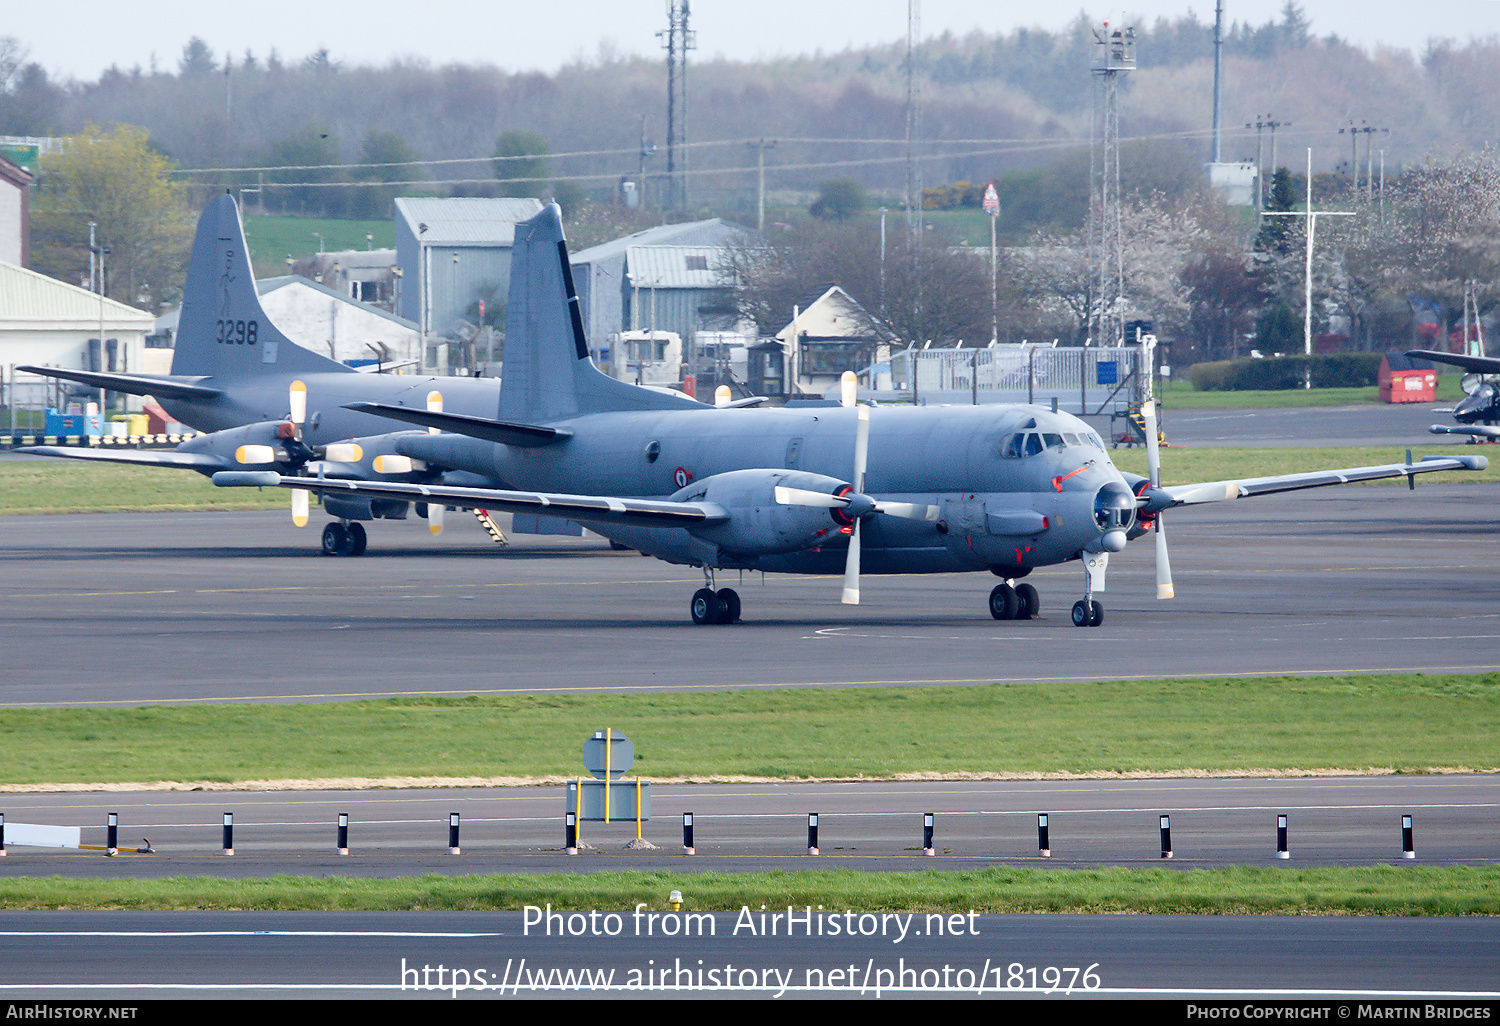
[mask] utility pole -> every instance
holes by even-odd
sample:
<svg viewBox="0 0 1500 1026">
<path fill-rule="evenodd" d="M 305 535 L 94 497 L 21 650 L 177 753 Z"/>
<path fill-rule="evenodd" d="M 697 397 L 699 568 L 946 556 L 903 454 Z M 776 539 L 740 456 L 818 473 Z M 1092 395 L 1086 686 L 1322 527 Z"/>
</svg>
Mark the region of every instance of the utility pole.
<svg viewBox="0 0 1500 1026">
<path fill-rule="evenodd" d="M 1265 182 L 1262 160 L 1262 130 L 1270 129 L 1271 167 L 1274 176 L 1277 166 L 1276 157 L 1275 133 L 1277 128 L 1286 126 L 1291 123 L 1277 121 L 1266 115 L 1257 114 L 1255 122 L 1245 124 L 1246 128 L 1254 127 L 1257 131 L 1257 151 L 1256 166 L 1257 188 L 1255 207 L 1258 215 L 1264 210 Z"/>
<path fill-rule="evenodd" d="M 669 209 L 687 207 L 685 132 L 687 114 L 686 87 L 687 51 L 696 48 L 695 34 L 688 27 L 690 8 L 689 0 L 668 0 L 669 29 L 657 33 L 658 38 L 665 38 L 664 46 L 667 50 L 668 86 L 667 130 L 667 197 L 663 207 Z"/>
<path fill-rule="evenodd" d="M 758 173 L 757 196 L 757 230 L 763 233 L 765 222 L 765 152 L 767 148 L 773 148 L 777 145 L 775 140 L 761 139 L 754 143 L 747 143 L 746 145 L 757 150 L 757 169 Z"/>
</svg>

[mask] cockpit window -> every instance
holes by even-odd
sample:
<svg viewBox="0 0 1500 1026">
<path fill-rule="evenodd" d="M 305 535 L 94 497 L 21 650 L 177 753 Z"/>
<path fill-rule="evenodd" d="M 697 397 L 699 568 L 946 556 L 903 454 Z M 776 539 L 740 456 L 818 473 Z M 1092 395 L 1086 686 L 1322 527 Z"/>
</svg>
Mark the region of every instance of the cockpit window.
<svg viewBox="0 0 1500 1026">
<path fill-rule="evenodd" d="M 1103 452 L 1104 446 L 1102 440 L 1096 433 L 1069 433 L 1028 431 L 1023 430 L 1005 435 L 999 440 L 999 457 L 1007 459 L 1016 459 L 1039 454 L 1049 448 L 1090 445 Z"/>
</svg>

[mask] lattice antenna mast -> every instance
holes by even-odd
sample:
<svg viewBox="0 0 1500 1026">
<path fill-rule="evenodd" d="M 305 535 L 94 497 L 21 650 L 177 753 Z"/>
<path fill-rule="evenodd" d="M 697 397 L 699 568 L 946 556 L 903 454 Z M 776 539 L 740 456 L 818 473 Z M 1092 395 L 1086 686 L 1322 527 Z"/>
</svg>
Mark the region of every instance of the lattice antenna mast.
<svg viewBox="0 0 1500 1026">
<path fill-rule="evenodd" d="M 669 28 L 657 33 L 667 51 L 668 91 L 666 155 L 667 190 L 665 209 L 685 208 L 688 202 L 686 179 L 687 167 L 686 140 L 687 100 L 686 87 L 687 51 L 696 49 L 695 33 L 688 28 L 690 9 L 689 0 L 668 0 Z"/>
<path fill-rule="evenodd" d="M 1100 135 L 1101 154 L 1094 185 L 1099 223 L 1097 236 L 1099 243 L 1099 317 L 1096 344 L 1122 345 L 1124 341 L 1123 227 L 1121 202 L 1118 109 L 1119 75 L 1135 69 L 1135 29 L 1131 27 L 1112 29 L 1106 21 L 1102 31 L 1094 30 L 1102 52 L 1099 63 L 1093 70 L 1102 86 L 1103 113 Z"/>
<path fill-rule="evenodd" d="M 920 142 L 921 112 L 920 79 L 917 66 L 921 36 L 920 23 L 920 0 L 908 0 L 907 103 L 906 119 L 907 139 L 907 208 L 909 233 L 913 244 L 919 239 L 922 231 L 923 189 L 921 168 L 917 150 Z"/>
</svg>

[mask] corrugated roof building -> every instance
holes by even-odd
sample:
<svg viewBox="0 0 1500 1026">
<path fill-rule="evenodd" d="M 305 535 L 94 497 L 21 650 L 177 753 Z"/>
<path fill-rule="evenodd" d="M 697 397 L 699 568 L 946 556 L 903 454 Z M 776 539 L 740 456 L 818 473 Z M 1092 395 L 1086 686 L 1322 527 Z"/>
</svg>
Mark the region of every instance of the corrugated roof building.
<svg viewBox="0 0 1500 1026">
<path fill-rule="evenodd" d="M 77 369 L 129 373 L 143 373 L 145 338 L 152 331 L 153 319 L 149 313 L 11 263 L 0 263 L 0 365 L 31 364 Z M 139 409 L 139 399 L 131 398 L 131 407 Z M 7 386 L 11 383 L 7 368 Z"/>
<path fill-rule="evenodd" d="M 687 344 L 699 330 L 718 330 L 723 318 L 723 280 L 719 269 L 724 246 L 746 230 L 721 218 L 651 228 L 570 255 L 587 337 L 595 349 L 605 345 L 610 335 L 626 330 L 650 330 L 651 304 L 655 299 L 659 330 L 675 331 Z M 668 295 L 685 289 L 693 295 Z M 651 253 L 659 248 L 665 251 L 659 258 Z"/>
<path fill-rule="evenodd" d="M 492 295 L 502 304 L 508 295 L 511 251 L 516 223 L 533 217 L 542 210 L 541 200 L 532 198 L 397 198 L 395 202 L 396 256 L 401 278 L 398 314 L 426 329 L 428 336 L 451 335 L 465 318 L 465 310 L 483 295 Z"/>
</svg>

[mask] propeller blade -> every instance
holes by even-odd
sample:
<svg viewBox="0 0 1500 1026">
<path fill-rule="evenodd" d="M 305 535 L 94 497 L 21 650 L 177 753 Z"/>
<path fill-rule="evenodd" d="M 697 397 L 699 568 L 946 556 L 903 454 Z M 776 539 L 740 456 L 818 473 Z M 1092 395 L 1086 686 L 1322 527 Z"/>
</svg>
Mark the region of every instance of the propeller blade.
<svg viewBox="0 0 1500 1026">
<path fill-rule="evenodd" d="M 442 504 L 429 502 L 427 506 L 428 516 L 428 525 L 430 533 L 435 536 L 442 532 L 444 524 L 444 514 L 445 508 Z"/>
<path fill-rule="evenodd" d="M 290 418 L 292 422 L 300 427 L 305 422 L 307 406 L 307 387 L 305 383 L 299 380 L 294 380 L 289 387 L 289 402 Z"/>
<path fill-rule="evenodd" d="M 870 407 L 861 405 L 857 412 L 858 418 L 854 458 L 853 479 L 854 491 L 864 493 L 868 448 Z"/>
<path fill-rule="evenodd" d="M 275 462 L 275 451 L 271 446 L 255 444 L 247 444 L 237 448 L 235 452 L 235 460 L 241 464 L 267 464 Z"/>
<path fill-rule="evenodd" d="M 1172 580 L 1162 513 L 1158 512 L 1155 517 L 1155 550 L 1158 600 L 1175 598 L 1175 590 Z M 1155 399 L 1150 399 L 1143 405 L 1142 410 L 1146 436 L 1148 463 L 1148 474 L 1152 488 L 1160 488 L 1160 469 L 1159 446 Z"/>
<path fill-rule="evenodd" d="M 849 497 L 785 486 L 777 486 L 774 490 L 775 501 L 779 504 L 809 506 L 827 508 L 840 508 L 849 506 Z"/>
<path fill-rule="evenodd" d="M 842 600 L 843 604 L 860 604 L 860 520 L 856 518 L 851 531 L 844 578 Z M 854 492 L 862 494 L 864 489 L 868 451 L 869 421 L 869 406 L 859 406 L 857 412 L 857 427 L 855 445 L 853 475 Z"/>
<path fill-rule="evenodd" d="M 846 560 L 842 598 L 843 604 L 860 604 L 860 523 L 857 519 L 852 528 Z"/>
<path fill-rule="evenodd" d="M 841 377 L 841 405 L 845 407 L 853 407 L 857 399 L 858 384 L 857 377 L 852 371 L 845 371 Z"/>
<path fill-rule="evenodd" d="M 1158 514 L 1155 528 L 1157 583 L 1157 596 L 1159 600 L 1175 598 L 1175 593 L 1170 569 L 1165 532 L 1160 513 Z"/>
<path fill-rule="evenodd" d="M 325 458 L 330 462 L 359 463 L 363 458 L 363 449 L 356 442 L 330 444 L 326 447 Z"/>
<path fill-rule="evenodd" d="M 434 390 L 428 393 L 426 400 L 426 404 L 428 412 L 435 413 L 441 413 L 443 410 L 443 398 L 441 392 Z M 429 434 L 436 434 L 440 433 L 440 429 L 433 427 L 429 427 Z"/>
<path fill-rule="evenodd" d="M 890 502 L 876 501 L 875 506 L 876 511 L 883 514 L 905 519 L 928 521 L 936 521 L 939 517 L 941 512 L 940 507 L 913 503 Z"/>
<path fill-rule="evenodd" d="M 402 455 L 384 454 L 375 457 L 373 464 L 375 471 L 382 474 L 402 474 L 411 473 L 415 469 L 423 469 L 417 464 L 420 462 Z"/>
<path fill-rule="evenodd" d="M 306 489 L 291 489 L 291 509 L 294 526 L 301 527 L 306 526 L 309 520 L 310 494 Z"/>
</svg>

